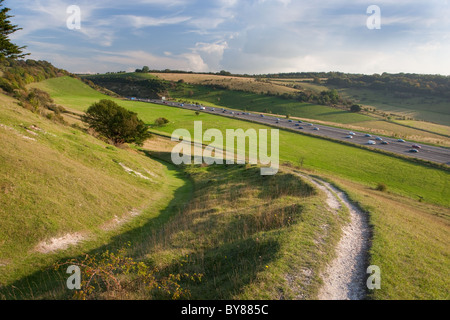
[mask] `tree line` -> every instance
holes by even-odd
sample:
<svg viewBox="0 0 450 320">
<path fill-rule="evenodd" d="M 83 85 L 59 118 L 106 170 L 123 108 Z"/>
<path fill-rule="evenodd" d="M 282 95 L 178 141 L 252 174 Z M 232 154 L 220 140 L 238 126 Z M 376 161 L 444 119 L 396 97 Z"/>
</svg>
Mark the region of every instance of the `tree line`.
<svg viewBox="0 0 450 320">
<path fill-rule="evenodd" d="M 405 96 L 418 95 L 432 95 L 446 98 L 450 98 L 450 76 L 426 74 L 402 73 L 395 74 L 387 73 L 367 75 L 365 74 L 353 74 L 338 72 L 299 72 L 297 73 L 288 73 L 270 74 L 259 76 L 274 79 L 280 78 L 287 79 L 321 79 L 326 84 L 341 88 L 363 88 L 375 90 L 381 90 L 399 95 L 406 94 Z"/>
</svg>

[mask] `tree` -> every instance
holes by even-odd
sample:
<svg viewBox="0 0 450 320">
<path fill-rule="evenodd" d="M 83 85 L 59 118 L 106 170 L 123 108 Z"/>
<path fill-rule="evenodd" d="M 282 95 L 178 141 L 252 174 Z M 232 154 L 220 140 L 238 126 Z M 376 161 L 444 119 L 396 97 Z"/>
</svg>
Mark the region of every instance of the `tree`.
<svg viewBox="0 0 450 320">
<path fill-rule="evenodd" d="M 360 105 L 356 104 L 355 104 L 353 105 L 352 105 L 350 110 L 352 111 L 350 112 L 359 112 L 363 109 L 362 108 Z"/>
<path fill-rule="evenodd" d="M 227 71 L 223 70 L 222 70 L 217 74 L 225 76 L 231 76 L 231 73 Z"/>
<path fill-rule="evenodd" d="M 0 59 L 9 58 L 15 59 L 24 57 L 29 54 L 23 54 L 23 49 L 27 48 L 24 46 L 20 47 L 14 44 L 10 41 L 9 36 L 15 32 L 22 29 L 17 26 L 12 24 L 9 19 L 14 16 L 9 15 L 8 13 L 11 9 L 3 6 L 4 0 L 0 0 Z"/>
<path fill-rule="evenodd" d="M 150 68 L 148 66 L 144 66 L 142 69 L 142 72 L 145 73 L 149 73 L 150 72 Z"/>
<path fill-rule="evenodd" d="M 136 113 L 130 111 L 116 104 L 114 101 L 103 99 L 89 107 L 89 108 L 84 116 L 82 116 L 82 120 L 88 124 L 90 128 L 94 129 L 98 133 L 111 140 L 116 146 L 125 143 L 134 143 L 138 145 L 142 145 L 144 141 L 152 135 L 148 132 L 148 128 L 143 121 L 138 118 Z"/>
</svg>

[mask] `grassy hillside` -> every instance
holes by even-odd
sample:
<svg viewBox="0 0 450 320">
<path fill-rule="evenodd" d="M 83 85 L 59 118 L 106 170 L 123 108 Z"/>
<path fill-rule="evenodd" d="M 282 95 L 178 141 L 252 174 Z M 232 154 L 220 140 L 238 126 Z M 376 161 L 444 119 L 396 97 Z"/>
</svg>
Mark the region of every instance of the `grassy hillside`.
<svg viewBox="0 0 450 320">
<path fill-rule="evenodd" d="M 141 74 L 141 78 L 146 76 L 155 77 L 166 80 L 176 82 L 182 80 L 187 83 L 195 85 L 220 86 L 232 91 L 243 91 L 257 93 L 262 93 L 277 94 L 281 95 L 287 93 L 287 94 L 298 93 L 299 90 L 274 83 L 271 83 L 267 81 L 260 81 L 254 78 L 248 77 L 239 77 L 215 75 L 199 74 L 193 74 L 185 73 L 181 74 L 173 73 L 152 73 L 149 75 Z"/>
<path fill-rule="evenodd" d="M 353 88 L 340 90 L 342 94 L 359 102 L 364 105 L 371 106 L 388 113 L 395 113 L 418 120 L 423 120 L 447 126 L 450 126 L 450 103 L 448 99 L 440 97 L 428 96 L 425 95 L 416 97 L 406 97 L 397 95 L 393 93 L 386 93 L 382 91 L 358 88 Z"/>
<path fill-rule="evenodd" d="M 372 293 L 374 299 L 431 299 L 448 297 L 448 258 L 450 254 L 448 250 L 449 221 L 448 212 L 450 195 L 449 173 L 387 156 L 319 139 L 282 131 L 280 131 L 280 154 L 283 161 L 289 161 L 295 164 L 303 163 L 302 170 L 318 175 L 327 177 L 349 192 L 351 198 L 368 211 L 373 229 L 372 248 L 370 254 L 370 262 L 382 267 L 382 290 Z M 222 130 L 229 128 L 269 128 L 264 126 L 206 114 L 195 115 L 192 111 L 149 104 L 126 101 L 119 101 L 120 104 L 136 112 L 148 123 L 153 123 L 154 119 L 163 116 L 170 120 L 169 125 L 157 129 L 159 133 L 169 135 L 177 128 L 193 129 L 193 120 L 203 120 L 204 129 L 213 127 Z M 165 246 L 155 254 L 156 258 L 166 257 L 163 267 L 175 268 L 184 263 L 196 270 L 210 260 L 199 260 L 199 255 L 190 255 L 192 243 L 187 243 L 195 238 L 201 228 L 192 233 L 188 230 L 171 240 L 186 250 L 187 257 L 182 258 Z M 244 292 L 264 292 L 257 290 L 258 282 L 254 282 L 240 293 L 237 297 L 250 297 Z M 88 86 L 78 93 L 82 100 L 92 94 Z M 375 191 L 375 186 L 381 182 L 387 184 L 388 192 Z M 202 172 L 209 169 L 200 168 L 192 173 L 201 179 L 206 178 Z M 231 297 L 221 292 L 217 293 L 212 286 L 211 294 L 215 297 Z M 216 189 L 215 179 L 208 179 L 212 190 Z M 240 273 L 236 271 L 227 279 L 244 279 L 236 276 Z M 270 283 L 267 273 L 256 273 Z M 204 220 L 217 222 L 212 216 L 207 215 Z M 192 221 L 192 226 L 197 226 L 203 219 Z M 77 98 L 73 97 L 72 105 L 78 105 Z M 211 199 L 205 202 L 215 204 L 215 200 Z M 208 200 L 211 194 L 203 193 Z M 298 240 L 288 242 L 296 245 Z M 53 85 L 55 91 L 61 90 Z M 272 280 L 280 279 L 276 275 Z M 231 288 L 243 288 L 238 285 Z M 44 83 L 49 86 L 50 80 Z M 196 214 L 196 210 L 188 211 Z M 196 292 L 195 285 L 191 289 Z M 212 250 L 209 254 L 215 254 Z"/>
<path fill-rule="evenodd" d="M 395 299 L 400 300 L 428 300 L 433 299 L 448 300 L 450 296 L 448 289 L 450 285 L 450 250 L 449 246 L 450 216 L 448 208 L 436 206 L 418 202 L 413 202 L 406 198 L 390 193 L 375 191 L 369 188 L 364 188 L 354 183 L 340 179 L 332 178 L 338 185 L 349 193 L 351 199 L 357 203 L 370 214 L 371 223 L 373 227 L 373 238 L 370 253 L 370 264 L 381 268 L 382 289 L 371 292 L 370 298 L 385 300 Z"/>
<path fill-rule="evenodd" d="M 0 286 L 37 270 L 59 256 L 68 252 L 72 254 L 81 248 L 92 248 L 102 244 L 125 227 L 127 220 L 131 222 L 158 216 L 173 198 L 176 191 L 186 183 L 165 166 L 132 149 L 124 150 L 105 144 L 78 130 L 56 124 L 40 116 L 18 106 L 12 98 L 0 95 L 0 195 Z M 64 246 L 65 242 L 78 245 L 71 247 Z M 78 85 L 77 81 L 73 81 L 73 85 Z M 68 249 L 60 251 L 52 249 Z"/>
<path fill-rule="evenodd" d="M 92 89 L 87 85 L 80 81 L 69 77 L 57 77 L 59 78 L 48 79 L 51 81 L 45 81 L 33 83 L 28 86 L 31 88 L 39 88 L 49 93 L 57 103 L 72 109 L 80 111 L 85 111 L 91 105 L 93 100 L 100 100 L 106 96 Z"/>
</svg>

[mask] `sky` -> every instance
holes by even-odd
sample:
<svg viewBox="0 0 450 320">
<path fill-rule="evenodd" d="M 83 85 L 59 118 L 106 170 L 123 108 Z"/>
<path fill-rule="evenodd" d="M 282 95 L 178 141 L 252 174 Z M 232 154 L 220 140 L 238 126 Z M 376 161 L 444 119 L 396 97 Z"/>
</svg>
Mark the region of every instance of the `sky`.
<svg viewBox="0 0 450 320">
<path fill-rule="evenodd" d="M 19 45 L 26 45 L 31 59 L 48 61 L 56 66 L 74 73 L 99 73 L 121 71 L 133 71 L 144 66 L 159 70 L 167 69 L 200 72 L 217 72 L 223 70 L 238 74 L 261 74 L 287 72 L 323 72 L 333 71 L 368 74 L 381 73 L 414 73 L 450 75 L 450 0 L 315 0 L 130 0 L 6 0 L 3 5 L 10 8 L 11 21 L 23 29 L 11 35 L 12 41 Z M 75 11 L 68 11 L 69 6 L 77 6 L 80 11 L 79 28 L 75 28 L 77 21 Z M 374 5 L 378 7 L 379 11 L 367 10 Z"/>
</svg>

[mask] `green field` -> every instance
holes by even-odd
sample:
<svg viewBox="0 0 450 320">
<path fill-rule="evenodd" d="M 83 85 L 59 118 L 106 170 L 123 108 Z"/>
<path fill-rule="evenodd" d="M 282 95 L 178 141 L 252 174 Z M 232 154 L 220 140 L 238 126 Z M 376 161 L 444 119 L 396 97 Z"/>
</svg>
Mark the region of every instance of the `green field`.
<svg viewBox="0 0 450 320">
<path fill-rule="evenodd" d="M 423 197 L 424 201 L 448 206 L 450 202 L 450 173 L 440 170 L 426 167 L 403 160 L 376 153 L 286 131 L 280 131 L 280 153 L 281 161 L 289 161 L 296 164 L 302 159 L 305 168 L 321 172 L 333 174 L 363 183 L 369 186 L 373 186 L 380 182 L 386 183 L 391 190 L 410 197 L 416 200 Z M 184 128 L 193 131 L 194 121 L 203 121 L 203 130 L 210 128 L 217 128 L 223 132 L 227 129 L 240 128 L 245 130 L 249 128 L 262 129 L 268 129 L 270 127 L 207 114 L 195 115 L 193 111 L 138 102 L 126 101 L 117 101 L 123 106 L 138 113 L 145 122 L 152 123 L 159 117 L 165 117 L 171 121 L 167 126 L 153 130 L 170 136 L 175 129 Z M 72 90 L 62 99 L 54 96 L 55 101 L 60 104 L 69 100 L 69 105 L 77 106 L 77 110 L 85 110 L 89 98 L 94 103 L 96 94 L 91 88 L 83 85 L 77 96 L 72 95 Z M 51 86 L 63 96 L 66 89 L 72 87 L 63 79 L 52 79 L 39 84 L 41 88 Z M 65 78 L 72 82 L 78 82 L 77 80 Z"/>
</svg>

